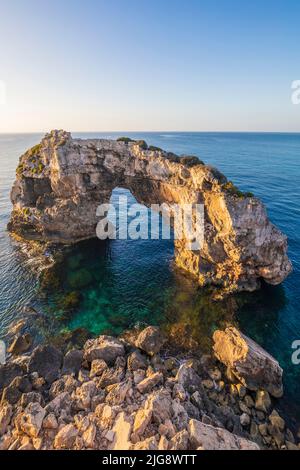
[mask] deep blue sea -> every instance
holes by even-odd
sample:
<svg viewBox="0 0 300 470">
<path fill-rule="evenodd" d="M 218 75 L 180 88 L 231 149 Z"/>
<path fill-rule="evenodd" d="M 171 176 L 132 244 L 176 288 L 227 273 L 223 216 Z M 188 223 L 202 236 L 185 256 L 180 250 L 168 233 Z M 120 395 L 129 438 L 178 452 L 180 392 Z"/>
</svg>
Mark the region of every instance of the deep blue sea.
<svg viewBox="0 0 300 470">
<path fill-rule="evenodd" d="M 232 323 L 237 324 L 244 333 L 250 336 L 277 358 L 284 369 L 285 385 L 285 396 L 278 405 L 295 425 L 300 424 L 300 365 L 292 365 L 292 342 L 300 339 L 300 134 L 242 133 L 125 133 L 132 138 L 145 139 L 148 143 L 179 154 L 194 154 L 207 163 L 215 166 L 243 190 L 255 193 L 266 205 L 271 220 L 289 237 L 289 255 L 293 263 L 294 271 L 282 286 L 274 287 L 264 286 L 260 291 L 231 298 L 224 304 L 216 305 L 205 292 L 198 289 L 174 270 L 172 265 L 173 247 L 172 241 L 164 240 L 117 240 L 104 243 L 95 240 L 82 243 L 66 251 L 63 260 L 56 274 L 59 278 L 59 289 L 43 289 L 39 282 L 36 269 L 22 255 L 17 244 L 8 236 L 6 228 L 11 208 L 9 195 L 19 156 L 29 147 L 39 142 L 42 134 L 0 135 L 0 318 L 0 337 L 4 335 L 9 323 L 20 315 L 24 304 L 30 302 L 50 317 L 54 334 L 82 327 L 95 334 L 103 332 L 120 333 L 125 329 L 139 323 L 144 324 L 157 323 L 172 331 L 181 331 L 175 326 L 188 325 L 191 333 L 200 343 L 204 350 L 210 347 L 210 339 L 213 331 L 218 327 Z M 89 133 L 73 136 L 116 138 L 124 133 Z M 70 294 L 75 303 L 71 313 L 64 310 Z M 126 190 L 117 187 L 112 196 L 112 202 Z"/>
</svg>

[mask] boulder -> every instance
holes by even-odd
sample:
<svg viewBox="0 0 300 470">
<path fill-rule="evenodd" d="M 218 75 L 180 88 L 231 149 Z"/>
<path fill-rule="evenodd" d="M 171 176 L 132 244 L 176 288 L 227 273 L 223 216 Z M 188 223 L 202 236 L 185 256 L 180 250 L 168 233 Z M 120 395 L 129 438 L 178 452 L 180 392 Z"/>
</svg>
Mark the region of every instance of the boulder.
<svg viewBox="0 0 300 470">
<path fill-rule="evenodd" d="M 47 381 L 45 382 L 52 383 L 56 379 L 59 373 L 62 363 L 63 355 L 58 349 L 51 345 L 41 345 L 35 348 L 31 356 L 28 366 L 28 373 L 36 372 L 42 377 Z"/>
<path fill-rule="evenodd" d="M 23 393 L 20 402 L 20 404 L 23 409 L 26 408 L 29 403 L 38 403 L 42 406 L 44 405 L 44 401 L 43 396 L 39 393 L 35 391 L 34 391 L 27 393 Z"/>
<path fill-rule="evenodd" d="M 20 426 L 23 432 L 29 436 L 34 438 L 38 437 L 46 412 L 44 408 L 43 409 L 39 403 L 35 403 L 31 402 L 26 408 L 24 412 L 21 416 L 20 422 Z"/>
<path fill-rule="evenodd" d="M 57 449 L 71 449 L 73 446 L 76 438 L 78 434 L 78 430 L 76 428 L 73 424 L 67 424 L 59 431 L 55 438 L 54 443 L 54 448 Z"/>
<path fill-rule="evenodd" d="M 127 362 L 127 366 L 130 371 L 136 371 L 142 369 L 147 369 L 148 365 L 148 363 L 147 359 L 139 350 L 132 352 L 128 357 Z"/>
<path fill-rule="evenodd" d="M 152 451 L 158 450 L 158 444 L 156 439 L 155 436 L 153 436 L 148 438 L 143 441 L 139 442 L 132 446 L 132 450 L 137 451 L 149 450 Z"/>
<path fill-rule="evenodd" d="M 92 378 L 97 376 L 101 376 L 103 373 L 108 367 L 106 362 L 102 359 L 96 359 L 91 362 L 90 378 Z"/>
<path fill-rule="evenodd" d="M 215 355 L 219 361 L 228 366 L 238 380 L 249 389 L 254 391 L 259 390 L 266 390 L 273 396 L 277 398 L 281 397 L 283 393 L 282 375 L 283 371 L 278 362 L 268 353 L 256 343 L 233 327 L 229 327 L 224 331 L 219 330 L 215 332 L 213 336 L 214 344 L 213 348 Z"/>
<path fill-rule="evenodd" d="M 169 392 L 163 389 L 149 395 L 145 405 L 145 409 L 148 409 L 152 411 L 152 418 L 154 422 L 158 425 L 165 422 L 166 420 L 171 418 L 172 410 L 172 400 Z"/>
<path fill-rule="evenodd" d="M 12 407 L 10 404 L 6 404 L 6 405 L 1 406 L 0 411 L 0 436 L 3 436 L 6 432 L 12 416 Z"/>
<path fill-rule="evenodd" d="M 136 414 L 133 429 L 133 433 L 139 435 L 143 435 L 148 426 L 151 421 L 152 415 L 152 410 L 150 409 L 139 409 Z"/>
<path fill-rule="evenodd" d="M 67 392 L 71 394 L 74 390 L 78 387 L 79 383 L 73 376 L 69 375 L 65 375 L 53 383 L 52 384 L 50 388 L 49 393 L 51 400 L 63 392 Z"/>
<path fill-rule="evenodd" d="M 147 393 L 150 391 L 157 385 L 163 381 L 163 374 L 159 372 L 150 375 L 140 382 L 138 383 L 137 388 L 140 393 Z"/>
<path fill-rule="evenodd" d="M 58 423 L 56 417 L 54 413 L 49 413 L 44 419 L 42 425 L 44 429 L 57 429 L 58 427 Z"/>
<path fill-rule="evenodd" d="M 0 391 L 11 383 L 15 377 L 20 376 L 23 374 L 23 370 L 21 366 L 16 363 L 10 362 L 1 366 L 0 367 Z"/>
<path fill-rule="evenodd" d="M 129 450 L 131 445 L 130 438 L 132 426 L 131 422 L 124 412 L 121 412 L 118 416 L 112 429 L 114 435 L 112 443 L 110 447 L 111 450 Z"/>
<path fill-rule="evenodd" d="M 149 326 L 140 333 L 137 338 L 136 342 L 136 346 L 147 353 L 148 355 L 152 356 L 158 353 L 161 349 L 165 341 L 165 340 L 159 328 L 153 326 Z"/>
<path fill-rule="evenodd" d="M 127 380 L 118 384 L 111 385 L 110 388 L 109 392 L 106 398 L 106 402 L 111 405 L 121 405 L 129 394 L 130 390 L 131 390 L 132 384 L 131 380 Z"/>
<path fill-rule="evenodd" d="M 80 369 L 83 358 L 83 351 L 75 349 L 74 350 L 68 351 L 63 360 L 62 374 L 66 375 L 73 374 L 77 376 Z"/>
<path fill-rule="evenodd" d="M 202 450 L 259 450 L 259 446 L 255 443 L 246 439 L 230 433 L 230 432 L 224 429 L 214 427 L 200 422 L 196 420 L 190 420 L 188 427 L 189 438 L 193 449 L 202 448 Z"/>
<path fill-rule="evenodd" d="M 170 450 L 174 451 L 181 450 L 183 451 L 188 450 L 189 435 L 187 431 L 183 430 L 171 438 L 170 443 Z"/>
<path fill-rule="evenodd" d="M 17 335 L 12 342 L 8 349 L 8 353 L 15 355 L 21 354 L 28 351 L 31 347 L 33 342 L 33 340 L 30 334 L 28 332 L 27 334 L 21 335 Z"/>
<path fill-rule="evenodd" d="M 97 359 L 101 359 L 105 361 L 109 365 L 113 366 L 118 356 L 125 356 L 125 350 L 124 346 L 122 342 L 115 338 L 110 336 L 102 335 L 95 339 L 91 339 L 86 342 L 84 348 L 84 359 L 91 363 L 93 361 Z"/>
<path fill-rule="evenodd" d="M 265 391 L 261 390 L 258 390 L 256 394 L 255 406 L 256 410 L 263 411 L 261 412 L 267 413 L 270 409 L 272 405 L 271 399 L 269 393 Z"/>
<path fill-rule="evenodd" d="M 193 365 L 191 361 L 187 361 L 180 366 L 176 376 L 176 380 L 185 390 L 189 391 L 193 389 L 194 392 L 198 389 L 202 389 L 202 383 L 201 379 L 195 370 L 194 371 Z"/>
</svg>

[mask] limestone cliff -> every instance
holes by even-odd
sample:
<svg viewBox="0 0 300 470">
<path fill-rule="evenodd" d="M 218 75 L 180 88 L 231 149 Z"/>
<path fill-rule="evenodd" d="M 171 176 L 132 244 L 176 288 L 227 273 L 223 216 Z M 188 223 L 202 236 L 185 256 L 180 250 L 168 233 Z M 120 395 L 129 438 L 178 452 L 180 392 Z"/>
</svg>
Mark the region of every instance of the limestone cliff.
<svg viewBox="0 0 300 470">
<path fill-rule="evenodd" d="M 257 198 L 239 191 L 217 170 L 191 157 L 181 157 L 149 146 L 144 142 L 107 140 L 103 139 L 74 139 L 66 131 L 52 131 L 43 138 L 41 143 L 29 150 L 21 157 L 11 195 L 13 207 L 9 230 L 26 239 L 68 244 L 95 236 L 95 229 L 97 224 L 96 209 L 99 204 L 109 202 L 113 189 L 118 186 L 128 188 L 139 202 L 146 205 L 163 203 L 172 204 L 203 203 L 205 208 L 205 238 L 203 248 L 198 251 L 190 251 L 187 240 L 175 240 L 175 263 L 181 268 L 196 277 L 201 285 L 217 285 L 228 291 L 253 290 L 259 286 L 260 278 L 273 285 L 281 283 L 291 271 L 291 264 L 287 256 L 287 239 L 268 219 L 264 206 Z"/>
</svg>

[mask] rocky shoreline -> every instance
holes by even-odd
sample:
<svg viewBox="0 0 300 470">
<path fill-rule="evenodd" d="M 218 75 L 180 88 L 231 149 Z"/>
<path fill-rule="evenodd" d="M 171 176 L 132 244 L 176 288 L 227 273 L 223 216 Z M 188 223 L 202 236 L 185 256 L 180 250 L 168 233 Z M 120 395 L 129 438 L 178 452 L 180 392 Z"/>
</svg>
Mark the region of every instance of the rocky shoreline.
<svg viewBox="0 0 300 470">
<path fill-rule="evenodd" d="M 275 409 L 273 397 L 282 396 L 282 370 L 276 360 L 255 343 L 232 327 L 214 333 L 214 356 L 206 355 L 170 355 L 168 345 L 161 331 L 155 327 L 148 327 L 141 331 L 134 330 L 119 338 L 104 336 L 88 340 L 82 349 L 74 349 L 64 353 L 52 345 L 44 344 L 24 354 L 26 339 L 17 334 L 7 351 L 12 351 L 6 363 L 0 367 L 0 450 L 49 450 L 53 449 L 136 450 L 242 450 L 279 449 L 300 450 L 300 444 Z M 16 344 L 25 344 L 24 348 L 16 348 Z"/>
</svg>

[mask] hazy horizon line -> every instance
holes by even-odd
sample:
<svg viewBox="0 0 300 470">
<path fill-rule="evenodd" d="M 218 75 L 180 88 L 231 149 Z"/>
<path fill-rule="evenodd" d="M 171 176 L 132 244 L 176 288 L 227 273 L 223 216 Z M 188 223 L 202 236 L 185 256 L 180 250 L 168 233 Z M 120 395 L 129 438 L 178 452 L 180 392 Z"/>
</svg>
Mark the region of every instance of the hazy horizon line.
<svg viewBox="0 0 300 470">
<path fill-rule="evenodd" d="M 124 133 L 138 134 L 153 133 L 168 134 L 184 133 L 188 134 L 205 133 L 219 133 L 228 134 L 232 133 L 239 134 L 300 134 L 300 130 L 298 131 L 268 131 L 254 130 L 247 131 L 241 130 L 235 131 L 237 130 L 192 130 L 188 131 L 184 130 L 126 130 L 93 130 L 89 131 L 73 130 L 70 131 L 62 128 L 54 128 L 47 130 L 23 131 L 13 131 L 1 132 L 0 130 L 0 135 L 12 135 L 21 134 L 25 135 L 30 134 L 45 134 L 50 132 L 53 130 L 64 130 L 72 134 L 76 134 L 81 133 L 81 134 L 102 133 L 112 133 L 117 134 Z"/>
</svg>

